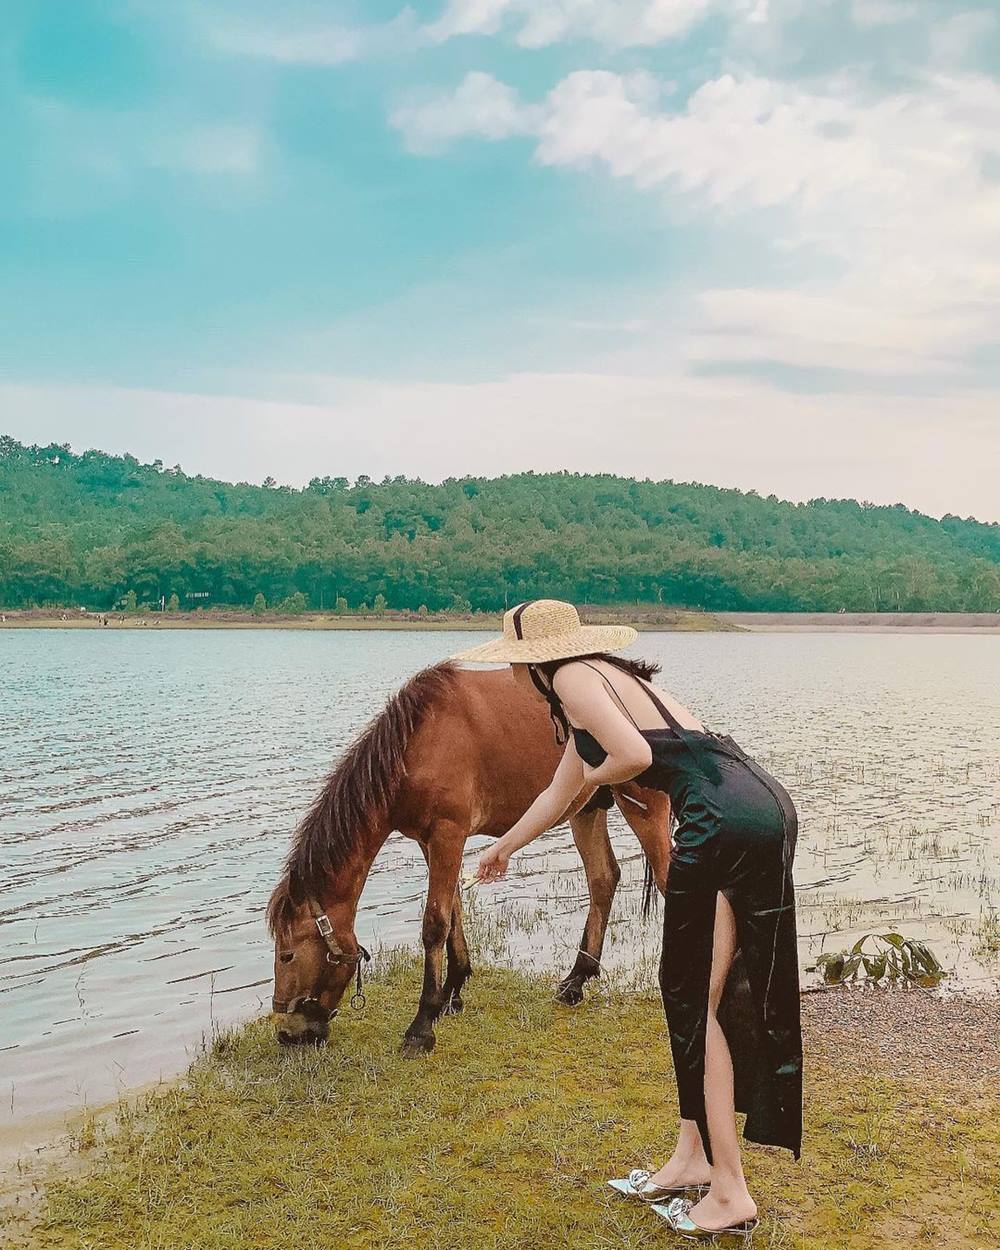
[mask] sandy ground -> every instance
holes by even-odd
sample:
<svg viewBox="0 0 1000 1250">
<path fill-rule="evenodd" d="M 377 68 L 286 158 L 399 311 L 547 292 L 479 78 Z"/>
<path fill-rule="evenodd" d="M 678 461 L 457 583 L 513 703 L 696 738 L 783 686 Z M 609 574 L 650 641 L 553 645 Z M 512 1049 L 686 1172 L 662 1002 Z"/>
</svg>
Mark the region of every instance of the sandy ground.
<svg viewBox="0 0 1000 1250">
<path fill-rule="evenodd" d="M 581 615 L 590 623 L 626 621 L 642 631 L 692 631 L 934 633 L 1000 634 L 1000 611 L 993 613 L 786 613 L 764 612 L 712 613 L 678 610 L 622 607 L 613 609 L 583 609 Z M 109 614 L 107 627 L 101 625 L 99 615 L 38 610 L 4 612 L 0 628 L 146 629 L 435 630 L 475 630 L 499 632 L 502 617 L 483 614 L 468 616 L 438 614 L 424 617 L 402 612 L 379 617 L 339 616 L 315 613 L 291 616 L 269 614 L 255 618 L 250 612 L 232 611 L 189 613 L 138 613 L 121 619 L 119 614 Z"/>
<path fill-rule="evenodd" d="M 915 633 L 992 633 L 1000 636 L 1000 610 L 992 613 L 717 613 L 719 620 L 755 632 L 860 632 L 893 633 L 903 631 Z"/>
<path fill-rule="evenodd" d="M 465 616 L 442 614 L 423 616 L 409 612 L 388 613 L 382 617 L 309 613 L 300 615 L 265 614 L 260 618 L 247 611 L 224 611 L 181 613 L 138 612 L 132 615 L 107 614 L 107 625 L 102 624 L 102 615 L 68 611 L 6 611 L 0 621 L 0 628 L 130 629 L 268 629 L 317 630 L 474 630 L 496 633 L 503 627 L 501 615 L 478 614 Z M 589 623 L 603 623 L 627 620 L 642 630 L 717 631 L 740 632 L 741 626 L 723 622 L 713 614 L 669 609 L 584 609 L 581 616 Z"/>
</svg>

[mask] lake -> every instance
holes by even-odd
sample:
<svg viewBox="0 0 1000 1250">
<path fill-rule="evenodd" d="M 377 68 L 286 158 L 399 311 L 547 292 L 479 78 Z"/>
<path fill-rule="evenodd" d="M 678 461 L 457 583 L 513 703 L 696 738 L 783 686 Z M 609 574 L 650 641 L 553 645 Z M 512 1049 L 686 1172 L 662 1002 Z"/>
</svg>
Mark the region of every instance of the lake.
<svg viewBox="0 0 1000 1250">
<path fill-rule="evenodd" d="M 84 1103 L 101 1104 L 119 1090 L 175 1073 L 210 1030 L 268 1009 L 272 949 L 262 919 L 292 831 L 334 758 L 398 685 L 417 669 L 483 637 L 465 631 L 0 630 L 0 1115 L 6 1123 Z M 630 651 L 661 661 L 663 683 L 718 732 L 729 732 L 787 785 L 801 814 L 796 873 L 803 968 L 823 949 L 840 949 L 862 933 L 891 926 L 930 943 L 949 970 L 948 988 L 995 992 L 999 966 L 983 941 L 997 907 L 1000 866 L 1000 639 L 985 635 L 645 633 Z M 581 868 L 566 828 L 546 834 L 515 859 L 506 882 L 477 891 L 474 906 L 490 957 L 567 970 L 581 934 L 586 896 Z M 358 938 L 368 947 L 418 941 L 426 866 L 414 845 L 394 834 L 377 861 L 358 910 Z M 658 922 L 637 916 L 642 861 L 633 836 L 612 812 L 612 837 L 625 871 L 606 950 L 607 972 L 654 988 Z"/>
</svg>

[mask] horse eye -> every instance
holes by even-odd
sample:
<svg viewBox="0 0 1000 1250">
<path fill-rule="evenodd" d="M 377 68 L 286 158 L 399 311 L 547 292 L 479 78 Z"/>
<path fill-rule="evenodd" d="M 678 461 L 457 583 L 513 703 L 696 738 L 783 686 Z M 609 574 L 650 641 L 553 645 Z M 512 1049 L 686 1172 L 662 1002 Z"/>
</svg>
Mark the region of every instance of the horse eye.
<svg viewBox="0 0 1000 1250">
<path fill-rule="evenodd" d="M 279 955 L 280 962 L 285 963 L 291 962 L 294 958 L 294 952 L 284 952 Z"/>
</svg>

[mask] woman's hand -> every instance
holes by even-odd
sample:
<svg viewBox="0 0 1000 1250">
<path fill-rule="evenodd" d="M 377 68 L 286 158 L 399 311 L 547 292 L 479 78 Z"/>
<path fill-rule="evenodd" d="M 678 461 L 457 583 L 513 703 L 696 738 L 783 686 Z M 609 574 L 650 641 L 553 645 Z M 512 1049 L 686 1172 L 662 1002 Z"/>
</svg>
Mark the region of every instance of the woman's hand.
<svg viewBox="0 0 1000 1250">
<path fill-rule="evenodd" d="M 480 856 L 474 880 L 478 883 L 484 883 L 502 879 L 506 874 L 511 854 L 503 847 L 501 838 L 492 846 L 485 849 Z"/>
</svg>

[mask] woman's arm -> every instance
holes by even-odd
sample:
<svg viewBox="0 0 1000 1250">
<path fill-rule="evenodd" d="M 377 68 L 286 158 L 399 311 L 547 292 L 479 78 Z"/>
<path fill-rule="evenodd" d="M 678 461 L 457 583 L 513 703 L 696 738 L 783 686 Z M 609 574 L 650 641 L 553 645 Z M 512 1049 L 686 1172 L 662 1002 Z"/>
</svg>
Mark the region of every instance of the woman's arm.
<svg viewBox="0 0 1000 1250">
<path fill-rule="evenodd" d="M 537 797 L 518 821 L 500 838 L 480 855 L 475 879 L 480 882 L 498 879 L 504 875 L 511 855 L 529 843 L 554 824 L 567 809 L 584 785 L 583 770 L 584 766 L 570 737 L 551 782 Z"/>
</svg>

